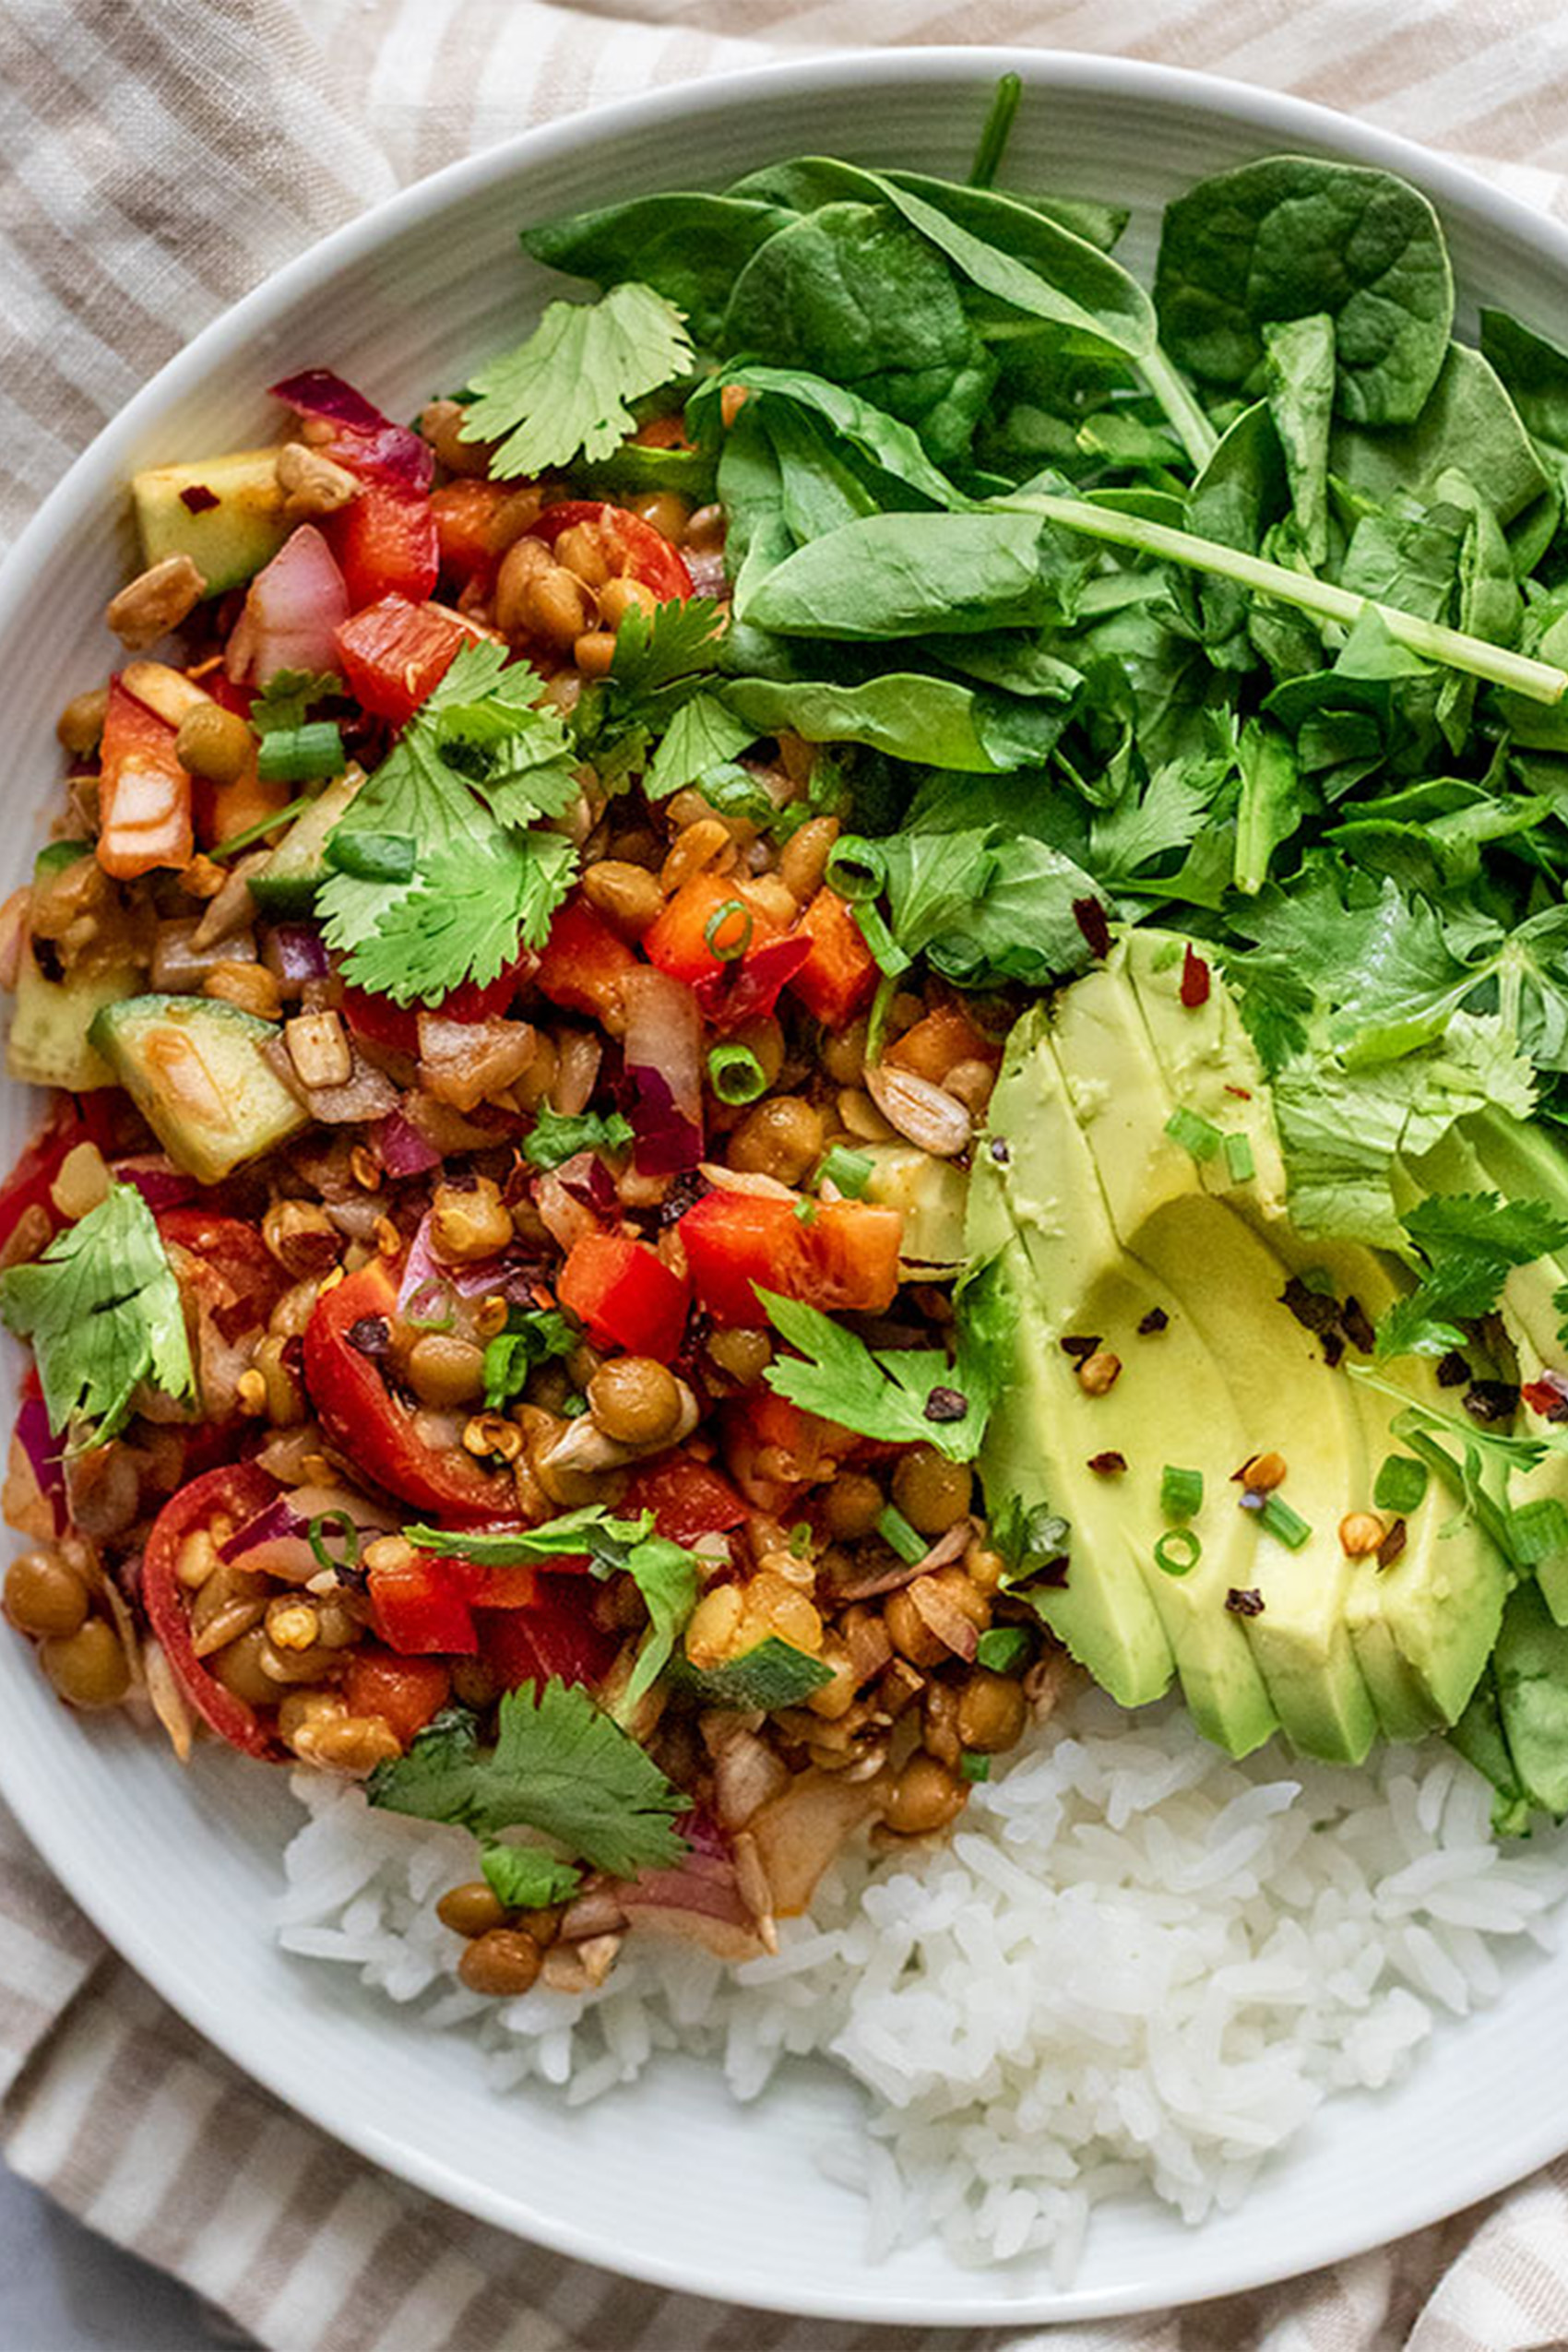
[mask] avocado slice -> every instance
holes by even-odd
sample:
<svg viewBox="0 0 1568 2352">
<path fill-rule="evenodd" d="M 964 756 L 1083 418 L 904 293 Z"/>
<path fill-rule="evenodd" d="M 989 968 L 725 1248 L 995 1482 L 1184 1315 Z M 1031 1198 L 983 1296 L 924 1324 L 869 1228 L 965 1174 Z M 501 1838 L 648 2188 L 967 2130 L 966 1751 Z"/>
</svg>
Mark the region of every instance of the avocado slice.
<svg viewBox="0 0 1568 2352">
<path fill-rule="evenodd" d="M 79 1093 L 112 1085 L 113 1074 L 88 1039 L 90 1027 L 100 1010 L 134 993 L 140 982 L 139 968 L 133 963 L 79 961 L 57 979 L 47 976 L 30 937 L 19 964 L 6 1060 L 10 1075 L 23 1082 Z M 49 844 L 34 861 L 34 890 L 45 889 L 51 880 L 81 859 L 93 855 L 91 842 L 67 841 Z"/>
<path fill-rule="evenodd" d="M 1568 1812 L 1568 1631 L 1555 1622 L 1534 1584 L 1521 1584 L 1509 1598 L 1492 1662 L 1503 1731 L 1521 1784 L 1537 1804 L 1559 1817 Z"/>
<path fill-rule="evenodd" d="M 249 580 L 279 550 L 291 529 L 283 517 L 284 496 L 277 480 L 277 447 L 235 452 L 195 463 L 146 469 L 133 477 L 131 489 L 144 560 L 148 567 L 175 554 L 187 554 L 204 578 L 208 597 L 219 595 Z"/>
<path fill-rule="evenodd" d="M 260 1048 L 279 1036 L 278 1028 L 220 1000 L 149 993 L 106 1006 L 92 1022 L 91 1042 L 140 1110 L 176 1165 L 204 1183 L 215 1182 L 301 1132 L 310 1115 L 265 1061 Z"/>
<path fill-rule="evenodd" d="M 1156 932 L 1134 931 L 1123 944 L 1124 971 L 1134 993 L 1149 1041 L 1173 1102 L 1206 1120 L 1225 1136 L 1244 1138 L 1254 1168 L 1250 1178 L 1237 1179 L 1224 1149 L 1196 1166 L 1205 1190 L 1229 1197 L 1263 1221 L 1284 1217 L 1287 1198 L 1286 1174 L 1266 1079 L 1231 995 L 1215 972 L 1209 974 L 1209 994 L 1197 1007 L 1183 1004 L 1181 994 L 1185 959 L 1184 944 Z"/>
</svg>

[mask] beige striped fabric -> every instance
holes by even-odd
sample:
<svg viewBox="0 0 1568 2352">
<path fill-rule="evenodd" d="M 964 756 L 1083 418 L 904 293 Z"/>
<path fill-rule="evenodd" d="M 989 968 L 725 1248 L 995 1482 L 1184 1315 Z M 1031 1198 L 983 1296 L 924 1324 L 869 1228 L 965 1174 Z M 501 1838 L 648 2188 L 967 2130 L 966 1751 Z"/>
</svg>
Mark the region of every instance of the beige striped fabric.
<svg viewBox="0 0 1568 2352">
<path fill-rule="evenodd" d="M 981 42 L 1100 50 L 1212 70 L 1327 102 L 1479 161 L 1525 198 L 1559 209 L 1568 172 L 1568 18 L 1550 0 L 0 0 L 0 533 L 10 534 L 98 427 L 191 333 L 282 260 L 401 183 L 523 128 L 625 93 L 832 45 Z M 180 2275 L 278 2352 L 934 2352 L 951 2337 L 793 2322 L 629 2286 L 469 2222 L 364 2165 L 278 2107 L 179 2023 L 102 1944 L 0 1814 L 0 2137 L 8 2163 L 101 2231 Z M 1010 2352 L 1531 2352 L 1568 2344 L 1568 2161 L 1491 2205 L 1355 2263 L 1243 2300 L 1010 2342 Z"/>
</svg>

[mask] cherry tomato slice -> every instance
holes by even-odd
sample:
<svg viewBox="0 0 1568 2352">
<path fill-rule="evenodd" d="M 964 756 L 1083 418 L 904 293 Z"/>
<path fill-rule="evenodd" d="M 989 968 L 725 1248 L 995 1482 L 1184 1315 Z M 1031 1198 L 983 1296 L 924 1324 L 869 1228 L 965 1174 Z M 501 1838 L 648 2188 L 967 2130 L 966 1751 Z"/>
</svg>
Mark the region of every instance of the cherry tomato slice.
<svg viewBox="0 0 1568 2352">
<path fill-rule="evenodd" d="M 698 1303 L 720 1325 L 757 1325 L 766 1321 L 754 1287 L 757 1284 L 825 1312 L 881 1312 L 892 1303 L 898 1283 L 902 1219 L 899 1211 L 852 1202 L 804 1204 L 813 1213 L 803 1218 L 790 1201 L 716 1189 L 694 1205 L 679 1221 L 693 1289 Z"/>
<path fill-rule="evenodd" d="M 142 1600 L 149 1624 L 188 1703 L 211 1730 L 239 1751 L 267 1760 L 278 1761 L 286 1753 L 274 1730 L 252 1705 L 229 1692 L 196 1656 L 185 1592 L 177 1574 L 179 1556 L 187 1536 L 221 1515 L 239 1526 L 266 1509 L 279 1491 L 276 1482 L 255 1463 L 244 1462 L 212 1468 L 183 1487 L 164 1506 L 154 1522 L 144 1551 L 141 1574 Z"/>
</svg>

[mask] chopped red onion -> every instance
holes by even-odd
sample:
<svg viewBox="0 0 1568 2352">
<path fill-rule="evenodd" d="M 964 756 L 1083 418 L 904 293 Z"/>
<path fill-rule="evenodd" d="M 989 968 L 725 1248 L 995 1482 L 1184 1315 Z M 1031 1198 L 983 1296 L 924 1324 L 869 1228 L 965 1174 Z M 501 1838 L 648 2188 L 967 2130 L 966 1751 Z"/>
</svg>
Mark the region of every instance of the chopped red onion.
<svg viewBox="0 0 1568 2352">
<path fill-rule="evenodd" d="M 295 1510 L 290 1495 L 280 1493 L 238 1529 L 220 1549 L 220 1560 L 232 1564 L 247 1555 L 288 1538 L 303 1538 L 309 1522 Z"/>
<path fill-rule="evenodd" d="M 575 1155 L 561 1165 L 554 1174 L 572 1197 L 600 1215 L 610 1215 L 618 1205 L 615 1186 L 608 1170 L 597 1152 L 584 1150 Z"/>
<path fill-rule="evenodd" d="M 400 1110 L 394 1110 L 381 1123 L 375 1133 L 375 1146 L 387 1174 L 398 1178 L 419 1175 L 441 1165 L 442 1154 L 417 1130 Z"/>
<path fill-rule="evenodd" d="M 14 1431 L 31 1468 L 40 1491 L 50 1504 L 56 1536 L 64 1534 L 70 1524 L 65 1469 L 59 1449 L 50 1429 L 47 1411 L 42 1396 L 27 1396 L 19 1408 Z"/>
<path fill-rule="evenodd" d="M 248 674 L 261 687 L 280 669 L 330 673 L 339 667 L 335 632 L 350 609 L 342 575 L 320 529 L 306 522 L 296 528 L 279 552 L 250 584 L 241 622 L 229 641 L 224 666 L 231 680 L 237 683 Z"/>
<path fill-rule="evenodd" d="M 403 1271 L 398 1299 L 398 1313 L 406 1314 L 411 1300 L 422 1320 L 440 1315 L 439 1300 L 447 1293 L 466 1299 L 503 1292 L 510 1269 L 501 1255 L 475 1263 L 450 1265 L 436 1259 L 429 1243 L 433 1212 L 427 1211 L 415 1233 Z"/>
<path fill-rule="evenodd" d="M 367 481 L 407 492 L 427 493 L 434 478 L 434 454 L 429 445 L 411 428 L 394 422 L 331 370 L 316 368 L 301 372 L 269 387 L 272 395 L 304 415 L 327 422 L 335 428 L 329 455 Z"/>
<path fill-rule="evenodd" d="M 647 1174 L 680 1174 L 697 1167 L 703 1156 L 701 1019 L 695 996 L 687 985 L 650 967 L 629 974 L 622 990 L 627 1022 L 624 1040 L 625 1073 L 636 1091 L 633 1116 L 637 1170 Z"/>
<path fill-rule="evenodd" d="M 115 1160 L 111 1170 L 116 1180 L 132 1185 L 154 1213 L 184 1205 L 196 1197 L 200 1189 L 196 1181 L 175 1168 L 163 1154 L 146 1154 Z"/>
<path fill-rule="evenodd" d="M 277 978 L 290 982 L 325 979 L 330 970 L 327 952 L 320 932 L 314 925 L 300 923 L 280 923 L 271 931 L 269 945 Z"/>
<path fill-rule="evenodd" d="M 682 556 L 691 578 L 694 596 L 718 600 L 728 595 L 728 577 L 724 555 L 721 550 L 704 552 L 683 550 Z"/>
</svg>

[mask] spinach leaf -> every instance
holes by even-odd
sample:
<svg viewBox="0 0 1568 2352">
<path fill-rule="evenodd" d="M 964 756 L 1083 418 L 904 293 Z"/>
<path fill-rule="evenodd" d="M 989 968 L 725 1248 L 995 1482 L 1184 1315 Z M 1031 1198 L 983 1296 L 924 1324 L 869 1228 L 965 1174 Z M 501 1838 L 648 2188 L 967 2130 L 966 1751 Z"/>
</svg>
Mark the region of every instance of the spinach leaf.
<svg viewBox="0 0 1568 2352">
<path fill-rule="evenodd" d="M 1017 514 L 933 515 L 907 513 L 873 516 L 844 526 L 798 550 L 751 591 L 741 608 L 742 618 L 786 635 L 861 640 L 967 634 L 1042 623 L 1058 614 L 1078 572 L 1033 517 Z"/>
<path fill-rule="evenodd" d="M 1295 521 L 1303 552 L 1314 566 L 1322 566 L 1329 552 L 1328 460 L 1335 380 L 1335 333 L 1333 318 L 1322 313 L 1264 327 L 1269 406 L 1289 481 Z"/>
<path fill-rule="evenodd" d="M 631 279 L 651 286 L 687 314 L 693 333 L 702 344 L 714 344 L 734 280 L 753 254 L 790 221 L 790 214 L 775 205 L 700 192 L 671 192 L 634 198 L 621 204 L 546 220 L 521 232 L 523 248 L 545 266 L 608 286 Z"/>
<path fill-rule="evenodd" d="M 726 434 L 720 422 L 725 388 L 735 387 L 767 399 L 797 402 L 821 418 L 855 455 L 934 507 L 963 508 L 971 503 L 929 458 L 918 434 L 909 425 L 850 389 L 804 370 L 734 362 L 707 381 L 687 405 L 689 429 L 707 445 L 725 445 L 745 423 L 749 399 Z"/>
<path fill-rule="evenodd" d="M 1479 484 L 1502 523 L 1509 523 L 1550 489 L 1550 479 L 1535 452 L 1518 410 L 1488 360 L 1469 347 L 1452 343 L 1431 391 L 1416 420 L 1399 428 L 1338 427 L 1333 436 L 1329 462 L 1345 483 L 1390 506 L 1404 493 L 1428 498 L 1437 479 L 1445 469 L 1457 469 Z"/>
<path fill-rule="evenodd" d="M 809 742 L 855 742 L 914 764 L 932 763 L 959 770 L 990 771 L 1018 764 L 992 751 L 986 740 L 987 707 L 974 691 L 944 679 L 898 672 L 848 685 L 823 681 L 775 682 L 754 678 L 736 681 L 726 688 L 723 701 L 755 735 L 794 731 Z"/>
<path fill-rule="evenodd" d="M 1166 347 L 1175 360 L 1206 381 L 1241 387 L 1264 356 L 1263 329 L 1267 323 L 1324 314 L 1336 324 L 1336 414 L 1358 424 L 1408 423 L 1420 414 L 1446 356 L 1455 303 L 1452 272 L 1440 222 L 1427 199 L 1408 184 L 1385 172 L 1302 157 L 1278 155 L 1200 182 L 1166 208 L 1154 294 Z"/>
<path fill-rule="evenodd" d="M 1241 789 L 1237 807 L 1233 877 L 1235 889 L 1253 897 L 1265 886 L 1274 851 L 1292 837 L 1302 816 L 1305 802 L 1299 764 L 1293 745 L 1280 730 L 1256 719 L 1244 724 L 1237 745 Z"/>
</svg>

